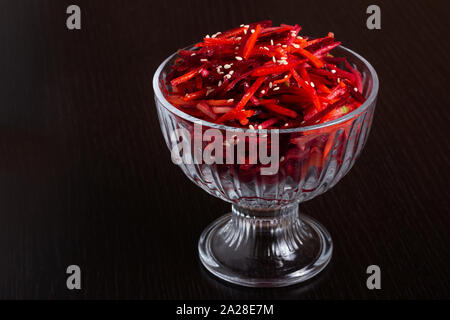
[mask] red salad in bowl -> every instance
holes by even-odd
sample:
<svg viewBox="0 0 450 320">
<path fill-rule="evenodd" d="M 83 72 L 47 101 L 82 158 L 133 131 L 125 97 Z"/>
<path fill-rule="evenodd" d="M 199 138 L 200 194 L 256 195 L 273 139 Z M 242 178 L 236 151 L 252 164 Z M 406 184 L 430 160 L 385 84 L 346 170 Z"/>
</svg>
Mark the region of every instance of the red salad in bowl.
<svg viewBox="0 0 450 320">
<path fill-rule="evenodd" d="M 340 45 L 332 33 L 316 39 L 305 36 L 298 25 L 272 26 L 271 21 L 261 21 L 204 37 L 203 41 L 169 56 L 157 69 L 153 78 L 156 108 L 163 135 L 173 160 L 190 180 L 208 193 L 232 204 L 232 212 L 217 219 L 204 230 L 198 244 L 199 256 L 206 269 L 223 280 L 240 285 L 255 287 L 278 287 L 306 281 L 324 269 L 331 258 L 333 247 L 331 237 L 324 227 L 311 218 L 299 213 L 298 204 L 307 201 L 329 190 L 349 172 L 365 145 L 371 128 L 379 85 L 376 72 L 367 60 L 355 52 Z"/>
<path fill-rule="evenodd" d="M 359 71 L 348 63 L 346 58 L 333 55 L 333 50 L 341 44 L 331 32 L 324 37 L 314 39 L 304 35 L 298 25 L 288 25 L 272 26 L 271 21 L 262 21 L 206 36 L 190 50 L 180 50 L 171 71 L 162 86 L 166 99 L 179 110 L 202 120 L 233 127 L 255 129 L 285 129 L 309 126 L 334 120 L 358 108 L 366 100 L 362 93 L 363 87 L 362 77 Z"/>
</svg>

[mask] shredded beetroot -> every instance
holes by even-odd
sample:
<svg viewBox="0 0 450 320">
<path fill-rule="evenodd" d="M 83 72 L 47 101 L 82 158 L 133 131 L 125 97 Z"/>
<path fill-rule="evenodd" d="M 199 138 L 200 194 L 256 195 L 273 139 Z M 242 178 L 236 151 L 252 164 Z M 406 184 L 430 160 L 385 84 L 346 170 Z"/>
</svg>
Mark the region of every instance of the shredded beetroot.
<svg viewBox="0 0 450 320">
<path fill-rule="evenodd" d="M 167 80 L 163 85 L 164 93 L 169 102 L 184 112 L 204 120 L 236 127 L 259 128 L 288 128 L 307 126 L 334 120 L 352 111 L 366 101 L 362 93 L 363 83 L 361 74 L 342 57 L 335 57 L 329 53 L 341 44 L 334 40 L 334 33 L 329 33 L 326 37 L 315 39 L 297 35 L 302 27 L 283 24 L 273 28 L 270 21 L 262 21 L 205 37 L 202 42 L 196 44 L 194 50 L 180 50 Z"/>
</svg>

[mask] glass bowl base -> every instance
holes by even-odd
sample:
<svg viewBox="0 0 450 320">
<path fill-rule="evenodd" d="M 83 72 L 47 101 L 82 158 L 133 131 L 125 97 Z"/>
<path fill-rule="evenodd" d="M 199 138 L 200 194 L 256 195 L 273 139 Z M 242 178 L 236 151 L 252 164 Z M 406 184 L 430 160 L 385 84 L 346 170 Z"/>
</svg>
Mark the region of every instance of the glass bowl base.
<svg viewBox="0 0 450 320">
<path fill-rule="evenodd" d="M 233 206 L 233 212 L 222 216 L 207 227 L 201 235 L 198 245 L 200 259 L 205 268 L 214 275 L 221 279 L 234 284 L 250 287 L 281 287 L 301 283 L 315 276 L 325 268 L 331 259 L 333 247 L 331 238 L 327 230 L 319 223 L 306 215 L 298 214 L 298 206 L 296 205 L 274 215 L 266 216 L 255 216 L 241 208 Z"/>
</svg>

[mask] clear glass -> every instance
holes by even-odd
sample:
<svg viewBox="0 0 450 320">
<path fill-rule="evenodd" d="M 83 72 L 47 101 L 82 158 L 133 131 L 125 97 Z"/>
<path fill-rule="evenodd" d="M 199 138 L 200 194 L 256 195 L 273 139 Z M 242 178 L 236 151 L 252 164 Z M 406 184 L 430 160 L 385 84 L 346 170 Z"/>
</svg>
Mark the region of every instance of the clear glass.
<svg viewBox="0 0 450 320">
<path fill-rule="evenodd" d="M 363 148 L 369 134 L 376 103 L 378 88 L 378 77 L 372 66 L 358 54 L 342 46 L 335 49 L 336 56 L 345 56 L 350 64 L 357 68 L 363 76 L 363 93 L 368 100 L 361 106 L 345 116 L 330 122 L 307 127 L 279 130 L 279 145 L 280 167 L 277 173 L 272 175 L 261 175 L 261 167 L 233 164 L 179 163 L 180 167 L 189 179 L 208 193 L 232 204 L 232 212 L 221 217 L 208 226 L 201 235 L 198 246 L 200 259 L 206 269 L 221 279 L 235 284 L 254 287 L 274 287 L 296 284 L 309 279 L 324 269 L 331 259 L 333 247 L 331 237 L 324 227 L 308 216 L 299 213 L 298 207 L 299 203 L 309 200 L 333 187 L 352 167 Z M 153 84 L 158 115 L 163 135 L 170 151 L 177 142 L 171 139 L 171 133 L 180 128 L 194 133 L 194 124 L 202 124 L 202 130 L 217 129 L 225 136 L 227 132 L 243 133 L 243 129 L 214 124 L 193 117 L 177 109 L 166 100 L 160 88 L 160 80 L 164 81 L 175 58 L 175 53 L 161 64 L 153 77 Z M 267 132 L 252 130 L 255 135 L 267 137 Z M 203 151 L 207 143 L 201 145 Z"/>
</svg>

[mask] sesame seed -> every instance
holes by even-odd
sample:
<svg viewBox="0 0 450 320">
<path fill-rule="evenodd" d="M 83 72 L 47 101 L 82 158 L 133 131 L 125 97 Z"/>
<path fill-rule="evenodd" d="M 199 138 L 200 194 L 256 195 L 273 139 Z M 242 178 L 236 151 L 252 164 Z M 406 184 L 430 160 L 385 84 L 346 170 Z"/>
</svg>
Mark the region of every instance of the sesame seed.
<svg viewBox="0 0 450 320">
<path fill-rule="evenodd" d="M 315 86 L 313 82 L 311 80 L 310 86 L 314 88 Z"/>
<path fill-rule="evenodd" d="M 240 27 L 244 27 L 244 24 L 241 24 Z"/>
<path fill-rule="evenodd" d="M 303 124 L 305 123 L 305 120 L 304 120 L 300 123 Z"/>
<path fill-rule="evenodd" d="M 280 162 L 282 162 L 286 159 L 285 158 L 283 155 L 280 159 Z"/>
<path fill-rule="evenodd" d="M 219 88 L 222 84 L 222 81 L 220 80 L 218 83 Z"/>
<path fill-rule="evenodd" d="M 358 90 L 355 86 L 354 91 L 357 92 L 358 92 Z"/>
<path fill-rule="evenodd" d="M 265 94 L 265 90 L 261 90 L 261 94 Z"/>
<path fill-rule="evenodd" d="M 200 59 L 201 62 L 208 62 L 208 59 Z"/>
<path fill-rule="evenodd" d="M 245 28 L 249 28 L 249 25 L 244 25 Z"/>
<path fill-rule="evenodd" d="M 192 53 L 191 56 L 195 56 L 196 54 L 197 53 Z"/>
<path fill-rule="evenodd" d="M 232 103 L 230 102 L 234 102 L 234 99 L 228 99 L 227 102 Z"/>
<path fill-rule="evenodd" d="M 331 73 L 335 74 L 336 72 L 337 71 L 333 69 L 332 68 Z"/>
<path fill-rule="evenodd" d="M 273 84 L 271 81 L 269 84 L 269 88 L 272 88 Z"/>
<path fill-rule="evenodd" d="M 253 125 L 249 125 L 249 127 L 252 131 L 253 130 L 255 129 Z"/>
<path fill-rule="evenodd" d="M 244 34 L 247 34 L 247 29 L 244 29 Z"/>
<path fill-rule="evenodd" d="M 280 60 L 287 60 L 287 57 L 281 57 Z"/>
<path fill-rule="evenodd" d="M 230 79 L 231 77 L 231 75 L 230 74 L 226 74 L 224 77 L 224 79 Z"/>
<path fill-rule="evenodd" d="M 250 30 L 252 34 L 253 33 L 256 31 L 253 29 Z"/>
<path fill-rule="evenodd" d="M 211 88 L 212 89 L 208 89 L 206 93 L 206 97 L 207 96 L 212 92 L 215 90 Z"/>
<path fill-rule="evenodd" d="M 299 36 L 297 36 L 297 39 L 303 39 L 303 37 Z"/>
<path fill-rule="evenodd" d="M 264 49 L 269 51 L 269 48 L 265 46 L 263 47 Z"/>
<path fill-rule="evenodd" d="M 290 124 L 287 123 L 285 123 L 284 126 L 286 127 Z"/>
<path fill-rule="evenodd" d="M 276 60 L 274 56 L 272 56 L 272 59 L 275 64 L 276 62 Z"/>
<path fill-rule="evenodd" d="M 205 38 L 210 38 L 210 36 L 208 35 L 206 35 Z"/>
<path fill-rule="evenodd" d="M 274 86 L 273 91 L 276 91 L 280 89 L 279 87 L 275 87 Z"/>
<path fill-rule="evenodd" d="M 256 127 L 260 130 L 262 130 L 262 125 L 258 125 L 258 127 Z"/>
<path fill-rule="evenodd" d="M 293 43 L 292 46 L 296 48 L 300 48 L 301 47 L 297 44 Z"/>
<path fill-rule="evenodd" d="M 231 70 L 229 71 L 229 75 L 231 75 L 235 72 L 232 70 Z"/>
<path fill-rule="evenodd" d="M 282 45 L 283 48 L 287 48 L 287 45 Z"/>
<path fill-rule="evenodd" d="M 222 67 L 224 67 L 224 69 L 230 69 L 231 67 L 231 65 L 230 64 L 226 64 Z"/>
<path fill-rule="evenodd" d="M 339 77 L 337 80 L 337 83 L 340 83 L 341 79 Z"/>
<path fill-rule="evenodd" d="M 242 57 L 238 56 L 236 56 L 235 59 L 239 61 L 242 61 L 244 59 Z"/>
<path fill-rule="evenodd" d="M 271 39 L 270 42 L 273 47 L 274 44 L 273 39 Z"/>
<path fill-rule="evenodd" d="M 234 38 L 237 40 L 241 40 L 243 38 L 239 37 Z"/>
<path fill-rule="evenodd" d="M 309 85 L 309 82 L 307 81 L 304 82 Z"/>
</svg>

